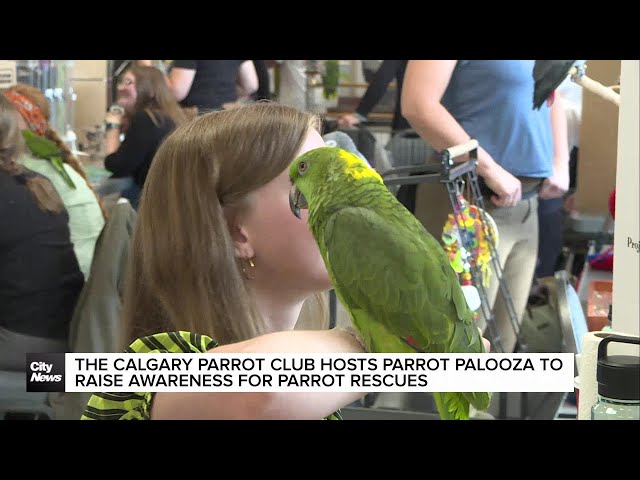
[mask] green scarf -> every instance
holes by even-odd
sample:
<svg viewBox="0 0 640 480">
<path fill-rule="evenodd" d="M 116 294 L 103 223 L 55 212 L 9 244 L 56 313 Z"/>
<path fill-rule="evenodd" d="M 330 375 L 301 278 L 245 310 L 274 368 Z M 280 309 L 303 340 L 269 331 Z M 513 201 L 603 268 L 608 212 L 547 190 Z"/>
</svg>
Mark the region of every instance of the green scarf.
<svg viewBox="0 0 640 480">
<path fill-rule="evenodd" d="M 26 144 L 30 152 L 34 157 L 50 161 L 53 166 L 60 174 L 64 180 L 72 189 L 77 189 L 73 181 L 64 168 L 64 164 L 62 152 L 54 142 L 43 137 L 39 136 L 30 130 L 22 130 L 22 134 Z"/>
</svg>

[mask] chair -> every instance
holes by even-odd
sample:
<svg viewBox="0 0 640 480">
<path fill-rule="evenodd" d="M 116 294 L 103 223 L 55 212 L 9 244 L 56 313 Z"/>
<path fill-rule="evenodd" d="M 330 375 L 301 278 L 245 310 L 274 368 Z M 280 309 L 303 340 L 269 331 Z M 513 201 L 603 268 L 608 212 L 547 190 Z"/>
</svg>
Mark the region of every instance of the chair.
<svg viewBox="0 0 640 480">
<path fill-rule="evenodd" d="M 393 167 L 419 166 L 429 163 L 436 153 L 434 149 L 422 139 L 416 131 L 412 129 L 405 129 L 397 132 L 393 134 L 387 147 Z"/>
<path fill-rule="evenodd" d="M 562 332 L 562 352 L 567 353 L 581 354 L 582 350 L 582 338 L 588 331 L 587 323 L 583 308 L 578 295 L 576 291 L 569 281 L 568 273 L 564 270 L 560 270 L 556 272 L 554 277 L 558 294 L 557 303 Z"/>
<path fill-rule="evenodd" d="M 44 392 L 26 392 L 26 372 L 12 371 L 0 371 L 0 419 L 52 419 L 54 416 L 54 412 L 48 401 L 48 393 Z"/>
<path fill-rule="evenodd" d="M 120 319 L 124 289 L 124 275 L 127 263 L 130 243 L 133 234 L 137 213 L 128 202 L 124 201 L 112 207 L 109 217 L 97 242 L 89 279 L 85 285 L 78 300 L 70 326 L 69 345 L 72 352 L 79 353 L 114 353 L 122 351 L 120 343 Z M 87 392 L 51 393 L 50 400 L 55 412 L 55 419 L 79 419 L 91 394 Z"/>
</svg>

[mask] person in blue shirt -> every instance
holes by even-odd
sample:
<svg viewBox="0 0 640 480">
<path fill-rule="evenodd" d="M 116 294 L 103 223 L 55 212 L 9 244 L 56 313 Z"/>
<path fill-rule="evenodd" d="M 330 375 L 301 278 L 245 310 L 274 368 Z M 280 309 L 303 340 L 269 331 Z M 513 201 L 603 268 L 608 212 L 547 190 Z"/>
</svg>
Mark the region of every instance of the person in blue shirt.
<svg viewBox="0 0 640 480">
<path fill-rule="evenodd" d="M 402 113 L 419 135 L 437 151 L 475 139 L 479 142 L 477 171 L 487 210 L 495 221 L 499 232 L 498 254 L 503 268 L 503 280 L 511 293 L 518 323 L 523 315 L 535 270 L 538 246 L 537 198 L 559 198 L 567 191 L 569 184 L 569 166 L 566 119 L 561 102 L 546 103 L 539 110 L 533 109 L 533 60 L 410 60 L 407 66 L 402 95 Z M 426 216 L 425 225 L 438 239 L 451 207 L 446 190 L 441 183 L 421 189 L 423 199 L 418 198 L 417 217 Z M 518 349 L 516 330 L 513 326 L 502 295 L 497 299 L 498 284 L 494 274 L 487 293 L 497 324 L 503 351 L 510 352 Z M 479 315 L 480 327 L 485 328 L 486 319 Z M 454 161 L 465 161 L 464 156 Z M 427 210 L 421 214 L 421 205 Z"/>
</svg>

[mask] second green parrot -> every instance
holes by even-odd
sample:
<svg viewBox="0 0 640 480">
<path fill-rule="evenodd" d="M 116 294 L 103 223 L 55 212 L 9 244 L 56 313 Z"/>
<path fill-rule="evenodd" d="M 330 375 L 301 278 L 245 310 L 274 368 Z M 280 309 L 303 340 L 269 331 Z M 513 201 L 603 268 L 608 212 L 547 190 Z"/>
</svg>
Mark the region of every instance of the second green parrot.
<svg viewBox="0 0 640 480">
<path fill-rule="evenodd" d="M 71 189 L 76 189 L 74 182 L 64 168 L 64 163 L 61 150 L 59 148 L 55 143 L 48 139 L 40 136 L 30 130 L 22 130 L 22 134 L 28 149 L 32 155 L 38 158 L 49 160 Z"/>
<path fill-rule="evenodd" d="M 291 164 L 289 172 L 292 183 L 290 206 L 294 214 L 300 219 L 300 209 L 308 209 L 308 224 L 320 250 L 337 296 L 349 313 L 369 352 L 376 353 L 485 353 L 485 348 L 480 333 L 456 275 L 443 248 L 424 227 L 390 192 L 377 172 L 356 156 L 339 148 L 323 147 L 306 152 Z M 446 392 L 433 394 L 441 419 L 469 419 L 470 404 L 478 410 L 486 410 L 490 404 L 491 394 L 487 392 Z"/>
</svg>

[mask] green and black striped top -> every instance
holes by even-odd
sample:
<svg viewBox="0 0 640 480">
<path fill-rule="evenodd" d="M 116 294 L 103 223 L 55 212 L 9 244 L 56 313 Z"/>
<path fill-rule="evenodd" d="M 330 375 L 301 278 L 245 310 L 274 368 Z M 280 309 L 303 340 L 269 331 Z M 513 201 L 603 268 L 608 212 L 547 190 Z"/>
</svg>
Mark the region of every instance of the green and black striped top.
<svg viewBox="0 0 640 480">
<path fill-rule="evenodd" d="M 154 392 L 116 393 L 94 393 L 90 398 L 80 420 L 150 420 L 150 413 Z M 213 339 L 207 336 L 184 331 L 163 333 L 140 338 L 131 344 L 124 352 L 130 353 L 204 353 L 218 345 Z M 329 420 L 343 420 L 339 410 L 324 419 Z"/>
</svg>

